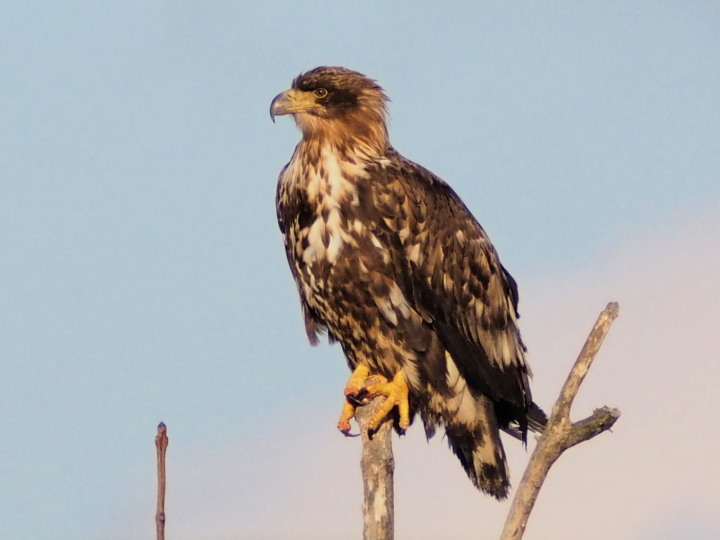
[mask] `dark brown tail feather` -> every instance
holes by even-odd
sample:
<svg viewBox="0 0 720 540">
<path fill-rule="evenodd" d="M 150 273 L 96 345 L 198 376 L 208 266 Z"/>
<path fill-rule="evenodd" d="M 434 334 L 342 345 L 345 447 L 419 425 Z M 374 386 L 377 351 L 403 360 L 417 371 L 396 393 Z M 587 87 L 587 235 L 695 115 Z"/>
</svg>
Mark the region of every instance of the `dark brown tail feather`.
<svg viewBox="0 0 720 540">
<path fill-rule="evenodd" d="M 450 447 L 457 456 L 471 481 L 477 488 L 499 499 L 505 499 L 510 485 L 505 453 L 500 439 L 498 423 L 493 404 L 486 396 L 474 396 L 474 416 L 470 422 L 458 412 L 446 425 L 446 432 Z M 472 399 L 469 394 L 464 399 Z"/>
<path fill-rule="evenodd" d="M 477 427 L 472 429 L 462 425 L 451 425 L 446 428 L 446 432 L 450 446 L 472 482 L 477 488 L 501 500 L 506 498 L 510 485 L 505 453 L 500 437 L 497 423 L 492 406 L 486 398 L 480 398 L 477 403 L 480 415 Z M 535 432 L 542 432 L 547 424 L 547 417 L 537 404 L 532 403 L 527 414 L 527 424 L 529 429 Z M 525 442 L 527 435 L 509 426 L 504 430 Z"/>
<path fill-rule="evenodd" d="M 546 427 L 548 419 L 547 416 L 539 406 L 533 402 L 528 409 L 526 419 L 526 424 L 530 431 L 537 433 L 542 433 Z M 514 421 L 508 425 L 501 428 L 504 432 L 510 435 L 526 444 L 527 440 L 527 432 L 522 430 L 517 422 Z"/>
<path fill-rule="evenodd" d="M 542 433 L 547 425 L 548 418 L 546 414 L 536 403 L 532 402 L 528 410 L 527 414 L 528 426 L 531 431 L 538 433 Z"/>
<path fill-rule="evenodd" d="M 480 431 L 470 432 L 457 427 L 447 429 L 446 432 L 450 447 L 456 455 L 471 481 L 480 490 L 501 500 L 506 498 L 510 484 L 506 463 L 505 454 L 497 430 L 493 433 L 484 433 Z"/>
</svg>

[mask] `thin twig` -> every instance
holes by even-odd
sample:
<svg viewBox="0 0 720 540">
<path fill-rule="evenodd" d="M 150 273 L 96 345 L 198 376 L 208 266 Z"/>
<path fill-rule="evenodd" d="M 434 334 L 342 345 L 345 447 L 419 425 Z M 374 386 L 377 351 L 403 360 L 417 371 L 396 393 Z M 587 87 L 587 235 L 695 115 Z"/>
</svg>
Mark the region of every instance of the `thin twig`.
<svg viewBox="0 0 720 540">
<path fill-rule="evenodd" d="M 361 463 L 364 491 L 363 513 L 364 531 L 363 540 L 392 540 L 394 536 L 394 499 L 393 486 L 394 460 L 392 446 L 392 415 L 388 415 L 373 434 L 368 434 L 368 425 L 373 416 L 384 401 L 385 397 L 379 396 L 356 408 L 355 417 L 359 425 L 363 443 Z"/>
<path fill-rule="evenodd" d="M 565 450 L 610 429 L 620 415 L 619 410 L 606 408 L 598 409 L 588 418 L 572 424 L 569 417 L 571 405 L 612 323 L 619 313 L 618 303 L 611 302 L 600 315 L 570 373 L 553 408 L 546 428 L 539 439 L 517 490 L 503 529 L 501 540 L 521 540 L 540 489 L 551 466 Z"/>
<path fill-rule="evenodd" d="M 169 442 L 166 425 L 162 421 L 158 426 L 158 433 L 155 439 L 157 454 L 158 493 L 157 498 L 156 525 L 156 536 L 157 540 L 164 540 L 165 536 L 165 510 L 166 472 L 166 452 Z"/>
</svg>

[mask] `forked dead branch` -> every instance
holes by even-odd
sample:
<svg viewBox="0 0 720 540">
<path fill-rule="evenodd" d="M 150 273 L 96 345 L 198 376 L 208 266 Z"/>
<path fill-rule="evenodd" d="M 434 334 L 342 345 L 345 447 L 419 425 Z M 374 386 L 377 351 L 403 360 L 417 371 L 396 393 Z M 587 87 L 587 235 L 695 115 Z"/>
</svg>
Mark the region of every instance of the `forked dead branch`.
<svg viewBox="0 0 720 540">
<path fill-rule="evenodd" d="M 596 409 L 592 415 L 575 423 L 570 422 L 570 412 L 573 401 L 612 323 L 619 314 L 618 303 L 611 302 L 599 316 L 563 386 L 557 401 L 554 405 L 546 428 L 538 440 L 522 479 L 518 486 L 500 540 L 518 540 L 522 538 L 539 492 L 551 467 L 565 450 L 610 429 L 620 416 L 620 410 L 604 407 Z M 356 415 L 363 436 L 362 469 L 365 499 L 363 504 L 364 540 L 391 540 L 393 536 L 394 513 L 393 482 L 394 461 L 391 442 L 392 430 L 392 421 L 387 418 L 371 439 L 367 435 L 367 423 L 384 398 L 379 397 L 357 408 Z"/>
<path fill-rule="evenodd" d="M 557 401 L 554 405 L 546 428 L 538 441 L 515 495 L 500 540 L 518 540 L 522 538 L 538 494 L 550 468 L 565 450 L 575 445 L 588 440 L 611 428 L 620 416 L 620 410 L 605 407 L 595 410 L 591 416 L 575 423 L 570 422 L 570 412 L 573 401 L 612 323 L 619 314 L 619 305 L 611 301 L 600 315 L 563 386 Z"/>
</svg>

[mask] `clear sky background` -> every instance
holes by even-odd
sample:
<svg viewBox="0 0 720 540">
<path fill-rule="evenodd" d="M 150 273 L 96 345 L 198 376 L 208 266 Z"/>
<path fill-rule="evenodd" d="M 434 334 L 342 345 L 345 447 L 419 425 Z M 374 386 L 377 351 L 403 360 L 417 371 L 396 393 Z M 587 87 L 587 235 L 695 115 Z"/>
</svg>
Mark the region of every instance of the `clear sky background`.
<svg viewBox="0 0 720 540">
<path fill-rule="evenodd" d="M 156 424 L 164 420 L 169 428 L 167 528 L 169 539 L 322 539 L 361 538 L 359 439 L 345 439 L 334 430 L 347 371 L 340 347 L 309 347 L 275 219 L 274 184 L 300 136 L 289 117 L 270 123 L 268 104 L 298 73 L 319 65 L 343 65 L 375 77 L 391 96 L 391 139 L 398 150 L 450 181 L 487 230 L 521 290 L 521 323 L 535 375 L 534 396 L 548 408 L 596 317 L 608 301 L 618 301 L 622 310 L 576 402 L 577 419 L 606 404 L 624 413 L 613 431 L 568 452 L 551 472 L 528 527 L 527 539 L 707 539 L 720 537 L 718 312 L 720 273 L 720 3 L 712 1 L 500 2 L 421 3 L 417 2 L 34 2 L 25 0 L 0 5 L 0 539 L 137 539 L 154 537 Z M 418 424 L 396 443 L 397 539 L 496 539 L 508 507 L 476 492 L 440 436 L 427 443 Z M 510 439 L 506 441 L 514 479 L 518 481 L 529 454 Z"/>
</svg>

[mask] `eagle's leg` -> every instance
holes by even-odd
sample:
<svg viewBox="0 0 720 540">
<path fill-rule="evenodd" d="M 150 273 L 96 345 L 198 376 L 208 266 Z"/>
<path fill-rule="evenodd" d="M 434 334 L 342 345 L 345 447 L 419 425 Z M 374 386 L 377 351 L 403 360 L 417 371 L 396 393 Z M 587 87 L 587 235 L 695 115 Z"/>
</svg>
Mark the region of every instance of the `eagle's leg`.
<svg viewBox="0 0 720 540">
<path fill-rule="evenodd" d="M 344 392 L 345 396 L 360 398 L 362 392 L 366 386 L 366 380 L 371 376 L 369 368 L 364 364 L 358 363 L 348 380 Z"/>
<path fill-rule="evenodd" d="M 386 396 L 386 400 L 376 412 L 368 425 L 369 430 L 375 430 L 396 405 L 399 412 L 399 427 L 404 430 L 408 428 L 410 423 L 409 406 L 409 391 L 406 379 L 402 370 L 398 371 L 390 382 L 380 374 L 371 375 L 369 369 L 364 364 L 358 364 L 348 381 L 345 390 L 346 398 L 338 424 L 338 429 L 346 435 L 350 432 L 350 419 L 354 416 L 357 401 L 365 397 L 374 397 L 380 395 Z"/>
</svg>

